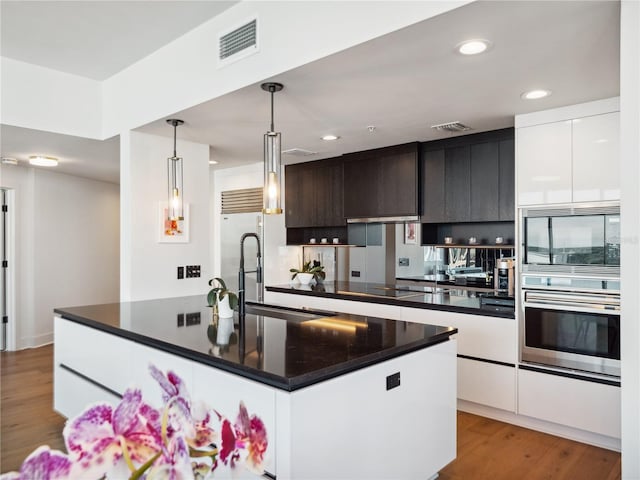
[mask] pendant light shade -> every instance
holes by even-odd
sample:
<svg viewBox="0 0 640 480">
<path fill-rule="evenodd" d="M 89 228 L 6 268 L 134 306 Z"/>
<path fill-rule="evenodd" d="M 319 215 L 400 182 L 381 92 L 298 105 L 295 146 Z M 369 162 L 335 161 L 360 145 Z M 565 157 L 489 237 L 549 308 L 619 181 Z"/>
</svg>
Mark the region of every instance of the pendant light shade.
<svg viewBox="0 0 640 480">
<path fill-rule="evenodd" d="M 184 220 L 183 180 L 183 159 L 177 156 L 176 149 L 176 138 L 177 126 L 182 125 L 184 121 L 176 119 L 168 119 L 167 122 L 174 127 L 173 155 L 167 159 L 168 182 L 168 200 L 167 219 L 170 229 L 178 228 L 177 222 Z"/>
<path fill-rule="evenodd" d="M 270 92 L 271 98 L 271 119 L 270 130 L 264 136 L 264 168 L 263 213 L 268 214 L 282 214 L 281 199 L 281 181 L 282 177 L 281 172 L 281 133 L 275 132 L 274 123 L 274 93 L 283 89 L 283 85 L 279 83 L 268 82 L 261 85 L 262 90 Z"/>
</svg>

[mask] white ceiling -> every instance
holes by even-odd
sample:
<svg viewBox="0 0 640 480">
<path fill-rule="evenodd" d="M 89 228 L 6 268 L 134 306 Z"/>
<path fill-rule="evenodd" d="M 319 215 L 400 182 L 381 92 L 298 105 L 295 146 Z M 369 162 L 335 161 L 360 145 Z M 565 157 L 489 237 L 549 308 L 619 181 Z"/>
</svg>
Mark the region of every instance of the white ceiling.
<svg viewBox="0 0 640 480">
<path fill-rule="evenodd" d="M 3 0 L 0 5 L 1 20 L 0 40 L 0 51 L 2 56 L 97 80 L 104 80 L 169 43 L 233 5 L 237 1 L 159 1 L 149 0 L 127 1 L 11 1 Z"/>
<path fill-rule="evenodd" d="M 286 88 L 275 96 L 275 127 L 283 136 L 283 149 L 300 148 L 319 152 L 309 157 L 285 157 L 285 163 L 325 158 L 349 152 L 412 141 L 422 141 L 452 136 L 429 129 L 431 125 L 458 120 L 472 127 L 471 133 L 513 126 L 513 115 L 619 95 L 619 2 L 591 1 L 493 2 L 486 1 L 474 3 L 266 80 L 280 81 Z M 269 126 L 269 95 L 257 84 L 172 115 L 187 122 L 178 129 L 178 137 L 211 145 L 212 157 L 220 162 L 216 169 L 262 161 L 262 136 Z M 455 45 L 468 38 L 485 38 L 492 42 L 491 50 L 474 57 L 464 57 L 455 52 Z M 173 129 L 162 118 L 138 130 L 170 137 Z M 550 98 L 534 101 L 523 101 L 519 94 L 533 88 L 545 88 L 554 91 Z M 319 138 L 326 133 L 335 133 L 341 137 L 337 142 L 324 142 Z M 373 134 L 366 129 L 370 125 L 377 126 Z"/>
</svg>

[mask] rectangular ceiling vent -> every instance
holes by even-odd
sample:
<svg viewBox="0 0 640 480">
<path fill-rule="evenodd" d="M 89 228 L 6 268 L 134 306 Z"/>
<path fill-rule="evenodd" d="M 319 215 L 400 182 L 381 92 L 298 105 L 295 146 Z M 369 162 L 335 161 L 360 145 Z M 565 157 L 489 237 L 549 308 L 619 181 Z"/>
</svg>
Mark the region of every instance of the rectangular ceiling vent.
<svg viewBox="0 0 640 480">
<path fill-rule="evenodd" d="M 299 148 L 290 148 L 292 149 L 284 150 L 283 149 L 282 154 L 285 154 L 293 156 L 298 156 L 300 157 L 316 155 L 318 152 L 311 151 Z"/>
<path fill-rule="evenodd" d="M 431 128 L 439 131 L 458 132 L 466 131 L 471 130 L 471 127 L 465 125 L 457 121 L 453 121 L 455 122 L 450 122 L 436 125 L 432 125 Z"/>
<path fill-rule="evenodd" d="M 221 33 L 218 38 L 218 48 L 219 52 L 218 63 L 220 66 L 234 62 L 258 51 L 258 32 L 257 17 L 238 27 Z"/>
</svg>

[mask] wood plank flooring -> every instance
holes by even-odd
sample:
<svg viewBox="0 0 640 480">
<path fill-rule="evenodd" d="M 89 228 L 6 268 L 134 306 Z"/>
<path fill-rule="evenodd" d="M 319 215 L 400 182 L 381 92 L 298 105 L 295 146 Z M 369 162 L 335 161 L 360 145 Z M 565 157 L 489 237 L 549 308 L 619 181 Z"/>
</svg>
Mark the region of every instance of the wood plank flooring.
<svg viewBox="0 0 640 480">
<path fill-rule="evenodd" d="M 458 412 L 458 458 L 440 472 L 439 480 L 616 480 L 621 478 L 620 454 L 606 450 L 466 413 Z M 65 419 L 52 411 L 53 397 L 53 381 L 52 377 L 53 351 L 52 345 L 34 349 L 0 354 L 1 369 L 0 432 L 0 472 L 17 470 L 25 457 L 39 445 L 46 444 L 55 449 L 64 450 L 64 443 L 61 434 Z"/>
</svg>

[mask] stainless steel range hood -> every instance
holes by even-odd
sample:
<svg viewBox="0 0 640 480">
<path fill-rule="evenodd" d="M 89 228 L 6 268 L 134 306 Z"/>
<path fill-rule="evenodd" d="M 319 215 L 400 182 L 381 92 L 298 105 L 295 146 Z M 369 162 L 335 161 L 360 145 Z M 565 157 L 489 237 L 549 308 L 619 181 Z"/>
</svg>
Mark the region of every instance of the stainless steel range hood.
<svg viewBox="0 0 640 480">
<path fill-rule="evenodd" d="M 347 223 L 409 223 L 420 222 L 420 216 L 414 215 L 412 216 L 400 216 L 378 217 L 349 218 L 347 219 Z"/>
</svg>

